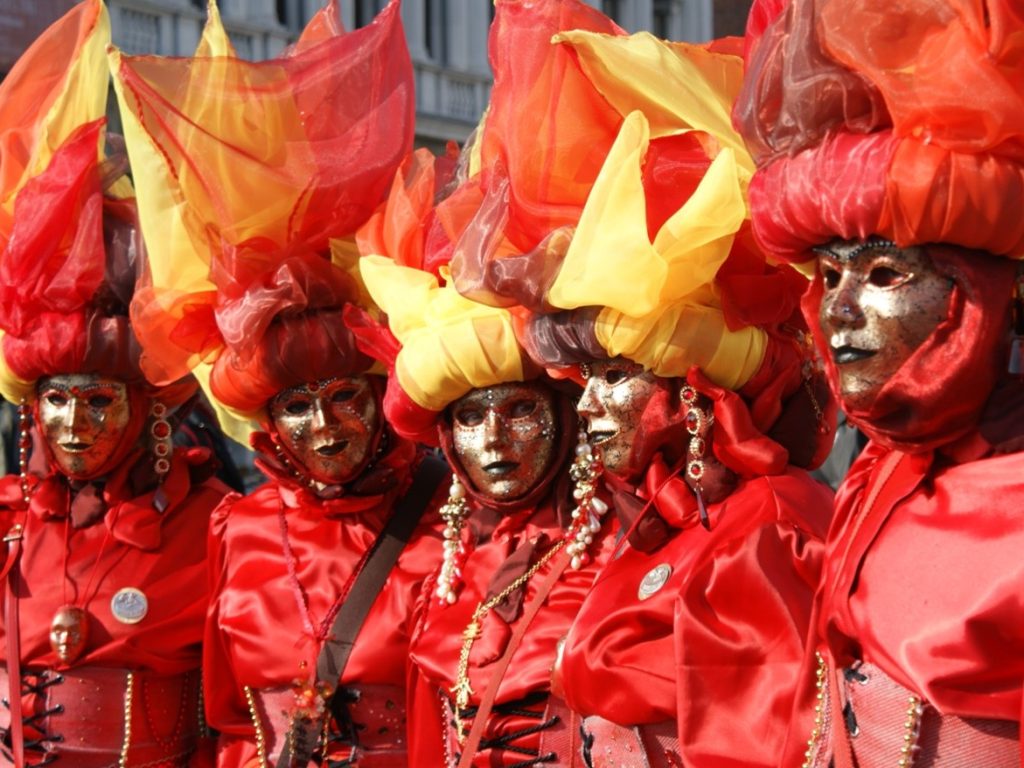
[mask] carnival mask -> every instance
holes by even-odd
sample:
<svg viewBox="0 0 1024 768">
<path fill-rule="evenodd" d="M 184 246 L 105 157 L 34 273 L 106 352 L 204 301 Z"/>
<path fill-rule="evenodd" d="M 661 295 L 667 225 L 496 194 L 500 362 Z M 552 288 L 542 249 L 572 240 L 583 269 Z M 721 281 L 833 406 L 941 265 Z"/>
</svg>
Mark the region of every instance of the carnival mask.
<svg viewBox="0 0 1024 768">
<path fill-rule="evenodd" d="M 354 376 L 325 380 L 284 390 L 272 399 L 270 407 L 271 419 L 283 445 L 301 465 L 301 469 L 313 480 L 328 485 L 342 484 L 353 479 L 362 471 L 370 457 L 379 426 L 379 407 L 374 390 L 367 376 Z"/>
<path fill-rule="evenodd" d="M 55 614 L 52 620 L 49 635 L 50 646 L 62 663 L 69 664 L 76 660 L 81 654 L 85 647 L 87 636 L 88 618 L 84 611 L 79 607 L 71 605 L 63 605 Z"/>
<path fill-rule="evenodd" d="M 577 407 L 579 414 L 586 422 L 591 444 L 599 449 L 605 470 L 623 479 L 630 479 L 638 476 L 643 468 L 634 464 L 633 447 L 642 416 L 647 404 L 658 388 L 658 377 L 638 365 L 623 359 L 595 362 L 581 367 L 586 377 L 586 386 Z"/>
<path fill-rule="evenodd" d="M 819 250 L 819 267 L 823 281 L 823 293 L 819 313 L 819 323 L 836 367 L 844 409 L 855 412 L 868 408 L 883 387 L 946 317 L 952 288 L 952 280 L 938 272 L 924 249 L 919 247 L 901 248 L 884 241 L 867 240 L 834 243 Z"/>
<path fill-rule="evenodd" d="M 93 374 L 70 374 L 53 376 L 41 379 L 37 387 L 39 416 L 43 435 L 60 471 L 67 476 L 77 479 L 91 479 L 102 473 L 124 439 L 130 422 L 130 404 L 127 386 L 123 382 Z"/>
<path fill-rule="evenodd" d="M 549 468 L 554 457 L 555 404 L 551 393 L 540 384 L 515 382 L 472 390 L 450 406 L 454 447 L 455 454 L 475 489 L 484 496 L 498 501 L 511 501 L 524 497 L 533 490 Z"/>
</svg>

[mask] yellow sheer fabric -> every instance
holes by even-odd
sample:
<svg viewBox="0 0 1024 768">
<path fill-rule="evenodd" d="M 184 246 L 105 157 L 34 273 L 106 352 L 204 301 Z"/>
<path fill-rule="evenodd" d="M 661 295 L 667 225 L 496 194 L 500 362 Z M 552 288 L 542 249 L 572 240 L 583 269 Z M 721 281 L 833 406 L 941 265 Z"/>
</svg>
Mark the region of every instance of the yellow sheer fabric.
<svg viewBox="0 0 1024 768">
<path fill-rule="evenodd" d="M 557 40 L 575 47 L 586 72 L 609 101 L 627 117 L 591 192 L 560 271 L 549 292 L 548 301 L 557 308 L 603 307 L 595 326 L 598 340 L 611 356 L 623 355 L 666 377 L 683 375 L 696 364 L 718 385 L 735 389 L 747 382 L 762 362 L 766 343 L 764 331 L 753 327 L 734 330 L 727 328 L 713 281 L 730 252 L 736 234 L 749 216 L 746 193 L 753 165 L 729 121 L 729 108 L 739 86 L 740 59 L 685 45 L 671 46 L 645 34 L 621 38 L 579 32 L 560 35 Z M 701 145 L 713 161 L 693 195 L 661 226 L 652 241 L 647 226 L 647 203 L 642 174 L 651 138 L 694 131 L 707 134 Z"/>
<path fill-rule="evenodd" d="M 195 52 L 195 57 L 236 57 L 236 51 L 224 28 L 216 0 L 208 0 L 207 9 L 207 19 L 198 45 Z"/>
<path fill-rule="evenodd" d="M 477 303 L 461 296 L 449 282 L 444 285 L 431 273 L 397 264 L 389 258 L 378 255 L 365 255 L 360 262 L 363 279 L 374 300 L 387 315 L 389 327 L 402 346 L 396 361 L 395 374 L 402 389 L 416 404 L 428 410 L 439 411 L 471 390 L 511 381 L 522 381 L 524 377 L 522 353 L 513 329 L 511 314 L 506 310 Z"/>
<path fill-rule="evenodd" d="M 54 153 L 75 129 L 104 115 L 108 91 L 108 74 L 106 64 L 106 49 L 110 42 L 110 26 L 108 14 L 102 0 L 85 0 L 45 31 L 22 56 L 0 86 L 0 205 L 0 248 L 5 244 L 11 228 L 15 195 L 29 179 L 46 169 Z"/>
</svg>

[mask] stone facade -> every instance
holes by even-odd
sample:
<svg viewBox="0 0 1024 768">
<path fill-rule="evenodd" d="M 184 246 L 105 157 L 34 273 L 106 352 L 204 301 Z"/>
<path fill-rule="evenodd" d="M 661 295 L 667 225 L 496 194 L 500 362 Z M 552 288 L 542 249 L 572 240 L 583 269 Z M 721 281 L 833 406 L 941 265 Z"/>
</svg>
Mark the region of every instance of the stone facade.
<svg viewBox="0 0 1024 768">
<path fill-rule="evenodd" d="M 487 31 L 494 10 L 490 0 L 403 0 L 402 13 L 415 70 L 418 142 L 439 150 L 449 140 L 463 141 L 475 125 L 489 97 L 490 77 L 486 51 Z M 662 38 L 701 42 L 719 34 L 741 34 L 750 0 L 585 0 L 612 17 L 628 31 L 649 30 Z M 115 44 L 133 54 L 190 55 L 198 42 L 205 16 L 206 0 L 108 0 Z M 323 0 L 219 0 L 221 14 L 226 28 L 240 56 L 256 60 L 276 56 L 289 44 L 319 7 Z M 0 73 L 7 70 L 20 52 L 54 18 L 71 5 L 73 0 L 5 0 L 5 11 L 0 14 Z M 387 0 L 341 0 L 341 15 L 348 29 L 365 25 Z"/>
</svg>

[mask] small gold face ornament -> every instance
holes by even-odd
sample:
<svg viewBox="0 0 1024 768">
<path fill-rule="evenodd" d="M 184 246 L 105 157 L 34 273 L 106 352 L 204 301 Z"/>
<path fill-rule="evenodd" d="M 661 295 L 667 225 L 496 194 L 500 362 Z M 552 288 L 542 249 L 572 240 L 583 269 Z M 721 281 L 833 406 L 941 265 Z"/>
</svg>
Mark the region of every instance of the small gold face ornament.
<svg viewBox="0 0 1024 768">
<path fill-rule="evenodd" d="M 474 488 L 485 497 L 499 501 L 512 501 L 524 497 L 533 490 L 549 468 L 554 457 L 555 405 L 551 394 L 542 384 L 514 382 L 472 390 L 450 406 L 455 454 Z"/>
<path fill-rule="evenodd" d="M 638 460 L 633 454 L 635 438 L 642 416 L 647 404 L 658 388 L 658 377 L 636 364 L 621 358 L 612 360 L 595 362 L 583 367 L 587 373 L 586 386 L 577 407 L 580 416 L 586 421 L 591 445 L 599 447 L 605 471 L 623 479 L 633 479 L 639 476 L 643 467 L 637 466 Z"/>
<path fill-rule="evenodd" d="M 900 248 L 886 241 L 869 240 L 837 242 L 817 250 L 823 283 L 823 292 L 819 313 L 819 325 L 827 341 L 837 370 L 844 408 L 853 411 L 869 408 L 883 387 L 947 316 L 953 281 L 937 272 L 926 251 L 922 247 Z"/>
<path fill-rule="evenodd" d="M 84 649 L 87 641 L 88 617 L 82 608 L 72 605 L 64 605 L 59 608 L 52 619 L 49 634 L 49 640 L 52 649 L 63 664 L 71 664 L 80 656 Z"/>
<path fill-rule="evenodd" d="M 71 478 L 84 480 L 95 478 L 101 473 L 124 439 L 130 420 L 130 405 L 127 386 L 123 382 L 93 374 L 68 374 L 42 378 L 37 387 L 42 433 L 61 472 Z"/>
<path fill-rule="evenodd" d="M 270 401 L 270 417 L 283 445 L 301 465 L 301 469 L 314 481 L 328 485 L 339 485 L 354 479 L 367 463 L 379 425 L 379 409 L 376 395 L 368 378 L 362 375 L 329 379 L 283 390 Z"/>
</svg>

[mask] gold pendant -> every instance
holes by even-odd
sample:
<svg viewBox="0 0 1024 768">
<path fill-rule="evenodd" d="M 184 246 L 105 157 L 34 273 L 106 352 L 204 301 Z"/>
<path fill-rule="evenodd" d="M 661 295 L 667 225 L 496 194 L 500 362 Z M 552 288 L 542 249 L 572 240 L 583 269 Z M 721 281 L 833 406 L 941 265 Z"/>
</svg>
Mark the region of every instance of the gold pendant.
<svg viewBox="0 0 1024 768">
<path fill-rule="evenodd" d="M 88 636 L 88 616 L 82 608 L 69 604 L 65 604 L 58 608 L 51 622 L 49 636 L 50 644 L 52 649 L 63 664 L 70 665 L 79 657 L 85 648 Z"/>
</svg>

